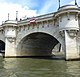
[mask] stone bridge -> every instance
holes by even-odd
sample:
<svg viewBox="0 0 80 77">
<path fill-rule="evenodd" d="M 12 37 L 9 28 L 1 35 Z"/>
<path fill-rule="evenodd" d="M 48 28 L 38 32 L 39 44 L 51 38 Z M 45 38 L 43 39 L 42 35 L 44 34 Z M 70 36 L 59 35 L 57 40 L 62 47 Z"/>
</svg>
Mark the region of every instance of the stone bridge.
<svg viewBox="0 0 80 77">
<path fill-rule="evenodd" d="M 73 59 L 79 59 L 80 57 L 80 29 L 79 31 L 80 25 L 80 8 L 78 6 L 74 5 L 67 5 L 60 7 L 57 12 L 52 13 L 35 17 L 34 16 L 35 21 L 31 24 L 30 25 L 30 20 L 33 18 L 29 18 L 22 20 L 18 21 L 8 20 L 3 23 L 0 27 L 0 50 L 4 50 L 5 52 L 5 57 L 9 57 L 26 56 L 51 56 L 52 54 L 52 52 L 57 45 L 59 45 L 59 47 L 57 47 L 57 51 L 58 50 L 65 53 L 65 58 L 66 60 Z"/>
</svg>

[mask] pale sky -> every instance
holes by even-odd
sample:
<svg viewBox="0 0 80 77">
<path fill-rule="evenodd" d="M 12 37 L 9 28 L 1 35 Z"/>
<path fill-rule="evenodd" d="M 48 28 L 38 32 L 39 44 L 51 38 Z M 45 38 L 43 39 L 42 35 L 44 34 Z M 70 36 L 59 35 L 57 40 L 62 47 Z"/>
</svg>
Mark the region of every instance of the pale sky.
<svg viewBox="0 0 80 77">
<path fill-rule="evenodd" d="M 18 19 L 23 18 L 31 17 L 44 14 L 51 13 L 57 11 L 57 10 L 59 6 L 57 5 L 59 5 L 58 0 L 0 0 L 0 23 L 1 25 L 2 21 L 4 21 L 8 19 L 8 12 L 9 14 L 9 19 L 11 20 L 15 20 L 16 18 L 16 11 L 18 11 Z M 61 2 L 61 6 L 71 4 L 75 4 L 75 0 L 60 0 Z M 76 0 L 78 4 L 79 6 L 80 4 L 80 0 Z"/>
</svg>

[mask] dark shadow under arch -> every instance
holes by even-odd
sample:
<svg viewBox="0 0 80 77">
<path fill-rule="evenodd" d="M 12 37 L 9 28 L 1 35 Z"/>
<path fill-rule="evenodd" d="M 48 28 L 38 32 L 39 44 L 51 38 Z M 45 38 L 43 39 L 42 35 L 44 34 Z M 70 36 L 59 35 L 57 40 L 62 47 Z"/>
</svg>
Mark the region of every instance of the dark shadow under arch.
<svg viewBox="0 0 80 77">
<path fill-rule="evenodd" d="M 19 52 L 21 56 L 22 54 L 23 56 L 27 54 L 29 56 L 50 56 L 52 54 L 52 50 L 59 42 L 56 38 L 46 33 L 38 32 L 34 33 L 32 33 L 23 38 L 19 44 L 17 48 L 17 51 L 21 51 Z"/>
<path fill-rule="evenodd" d="M 0 41 L 0 53 L 4 53 L 5 49 L 5 44 L 1 39 Z"/>
</svg>

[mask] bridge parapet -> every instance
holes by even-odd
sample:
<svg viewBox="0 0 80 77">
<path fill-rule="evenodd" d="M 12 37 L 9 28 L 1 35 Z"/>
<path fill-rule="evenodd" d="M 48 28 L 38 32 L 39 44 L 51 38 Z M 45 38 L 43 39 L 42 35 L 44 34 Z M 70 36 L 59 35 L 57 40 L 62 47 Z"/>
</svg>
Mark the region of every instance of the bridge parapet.
<svg viewBox="0 0 80 77">
<path fill-rule="evenodd" d="M 17 26 L 17 21 L 12 20 L 9 20 L 5 21 L 2 25 L 3 27 L 10 26 Z"/>
<path fill-rule="evenodd" d="M 41 22 L 53 20 L 53 17 L 54 13 L 50 13 L 50 14 L 43 15 L 35 17 L 32 17 L 35 19 L 36 23 L 36 24 Z M 27 18 L 27 19 L 19 21 L 18 22 L 19 25 L 17 26 L 29 25 L 30 25 L 30 20 L 33 18 Z"/>
<path fill-rule="evenodd" d="M 79 9 L 78 5 L 65 5 L 61 7 L 57 10 L 59 11 L 62 11 L 68 9 Z"/>
</svg>

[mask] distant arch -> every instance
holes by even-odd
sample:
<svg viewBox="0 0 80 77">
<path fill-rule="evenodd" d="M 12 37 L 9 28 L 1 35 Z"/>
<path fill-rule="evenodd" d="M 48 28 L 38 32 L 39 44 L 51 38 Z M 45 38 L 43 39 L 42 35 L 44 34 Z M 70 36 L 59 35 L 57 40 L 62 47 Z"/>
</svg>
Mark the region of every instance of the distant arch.
<svg viewBox="0 0 80 77">
<path fill-rule="evenodd" d="M 5 50 L 5 44 L 1 39 L 0 42 L 0 50 Z"/>
</svg>

